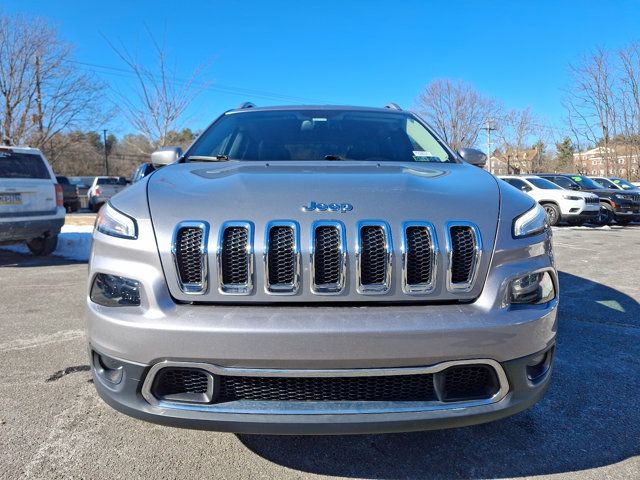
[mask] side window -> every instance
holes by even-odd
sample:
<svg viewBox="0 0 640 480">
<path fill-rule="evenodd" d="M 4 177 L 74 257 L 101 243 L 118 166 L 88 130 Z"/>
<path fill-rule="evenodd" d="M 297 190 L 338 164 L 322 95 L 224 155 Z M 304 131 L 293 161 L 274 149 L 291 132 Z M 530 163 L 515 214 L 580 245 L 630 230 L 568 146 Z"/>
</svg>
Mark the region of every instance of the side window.
<svg viewBox="0 0 640 480">
<path fill-rule="evenodd" d="M 569 189 L 571 184 L 571 182 L 567 179 L 563 177 L 553 177 L 551 180 L 555 183 L 564 188 Z"/>
</svg>

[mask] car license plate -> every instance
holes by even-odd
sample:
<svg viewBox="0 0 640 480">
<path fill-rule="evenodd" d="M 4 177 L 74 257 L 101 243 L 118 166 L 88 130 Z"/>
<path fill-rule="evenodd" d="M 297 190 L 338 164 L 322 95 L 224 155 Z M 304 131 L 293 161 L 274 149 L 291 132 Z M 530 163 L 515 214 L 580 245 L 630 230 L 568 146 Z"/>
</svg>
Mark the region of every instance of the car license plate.
<svg viewBox="0 0 640 480">
<path fill-rule="evenodd" d="M 22 200 L 21 195 L 20 193 L 0 193 L 0 205 L 20 205 L 22 204 Z"/>
</svg>

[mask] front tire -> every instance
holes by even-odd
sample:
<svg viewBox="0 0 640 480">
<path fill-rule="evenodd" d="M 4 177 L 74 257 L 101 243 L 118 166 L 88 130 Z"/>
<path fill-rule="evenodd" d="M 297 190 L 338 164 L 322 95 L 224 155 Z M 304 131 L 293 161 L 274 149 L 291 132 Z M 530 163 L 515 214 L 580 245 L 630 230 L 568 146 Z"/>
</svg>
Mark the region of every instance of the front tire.
<svg viewBox="0 0 640 480">
<path fill-rule="evenodd" d="M 602 225 L 602 226 L 611 224 L 614 220 L 615 216 L 613 209 L 610 205 L 606 204 L 601 204 L 599 214 L 597 220 L 598 225 Z"/>
<path fill-rule="evenodd" d="M 547 203 L 542 205 L 546 213 L 549 225 L 554 226 L 559 222 L 561 214 L 560 209 L 555 204 Z"/>
<path fill-rule="evenodd" d="M 27 241 L 27 245 L 32 254 L 36 256 L 47 256 L 53 253 L 57 247 L 58 239 L 58 234 L 51 236 L 44 236 L 35 238 Z"/>
</svg>

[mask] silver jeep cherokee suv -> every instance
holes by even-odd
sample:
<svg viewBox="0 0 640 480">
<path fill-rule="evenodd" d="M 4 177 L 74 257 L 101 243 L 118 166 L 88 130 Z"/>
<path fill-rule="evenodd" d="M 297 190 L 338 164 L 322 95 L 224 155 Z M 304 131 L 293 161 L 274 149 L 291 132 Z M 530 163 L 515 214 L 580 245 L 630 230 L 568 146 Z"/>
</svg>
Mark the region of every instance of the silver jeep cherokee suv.
<svg viewBox="0 0 640 480">
<path fill-rule="evenodd" d="M 321 434 L 407 431 L 461 426 L 498 419 L 528 408 L 543 396 L 551 374 L 557 323 L 558 283 L 545 211 L 530 198 L 470 163 L 483 164 L 484 155 L 468 148 L 454 153 L 419 117 L 396 108 L 306 107 L 255 108 L 250 105 L 220 115 L 184 154 L 166 149 L 153 155 L 156 164 L 171 163 L 111 199 L 99 213 L 93 238 L 87 304 L 89 346 L 96 389 L 106 402 L 122 412 L 148 421 L 175 426 L 247 433 Z"/>
</svg>

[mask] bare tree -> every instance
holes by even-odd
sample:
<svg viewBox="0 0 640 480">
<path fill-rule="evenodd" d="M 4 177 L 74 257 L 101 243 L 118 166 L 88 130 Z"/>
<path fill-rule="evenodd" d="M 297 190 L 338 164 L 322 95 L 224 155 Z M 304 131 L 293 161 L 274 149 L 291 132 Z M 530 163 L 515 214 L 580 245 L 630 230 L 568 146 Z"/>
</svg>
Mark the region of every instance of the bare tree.
<svg viewBox="0 0 640 480">
<path fill-rule="evenodd" d="M 0 115 L 3 138 L 16 143 L 27 142 L 41 148 L 54 136 L 60 132 L 81 126 L 94 119 L 100 110 L 101 86 L 94 79 L 78 70 L 72 60 L 72 49 L 70 45 L 60 40 L 55 29 L 42 19 L 29 17 L 0 15 L 0 94 L 2 101 Z"/>
<path fill-rule="evenodd" d="M 426 86 L 418 96 L 416 102 L 415 110 L 427 120 L 436 130 L 441 137 L 455 149 L 476 144 L 480 130 L 487 121 L 498 114 L 499 106 L 495 100 L 482 96 L 468 83 L 461 81 L 452 81 L 448 79 L 436 79 Z"/>
<path fill-rule="evenodd" d="M 117 48 L 109 41 L 110 46 L 118 56 L 126 65 L 136 79 L 134 90 L 128 94 L 116 92 L 123 113 L 135 130 L 146 138 L 150 147 L 155 148 L 168 145 L 171 133 L 183 129 L 184 115 L 195 99 L 208 85 L 199 80 L 203 70 L 203 66 L 197 66 L 186 80 L 179 79 L 175 68 L 170 67 L 165 48 L 161 45 L 149 34 L 155 54 L 156 62 L 155 66 L 148 66 L 141 63 L 136 56 L 127 51 L 125 47 Z M 136 142 L 140 147 L 145 142 Z"/>
<path fill-rule="evenodd" d="M 621 64 L 620 81 L 620 113 L 619 117 L 620 129 L 626 149 L 626 166 L 627 176 L 631 178 L 638 175 L 638 168 L 632 167 L 632 158 L 640 159 L 640 42 L 635 42 L 617 52 Z"/>
<path fill-rule="evenodd" d="M 615 90 L 616 77 L 609 53 L 600 48 L 583 59 L 580 63 L 570 66 L 571 86 L 564 101 L 570 124 L 577 133 L 589 143 L 602 145 L 606 174 L 609 175 L 611 159 L 617 156 L 615 152 L 615 144 L 610 141 L 617 136 L 618 117 L 617 100 Z"/>
<path fill-rule="evenodd" d="M 520 172 L 525 171 L 530 172 L 534 169 L 533 158 L 526 157 L 525 147 L 530 144 L 530 140 L 533 135 L 537 133 L 535 125 L 535 119 L 529 107 L 522 110 L 510 110 L 502 119 L 499 124 L 498 131 L 498 136 L 501 153 L 505 158 L 507 162 L 507 170 L 512 174 L 512 169 Z"/>
</svg>

